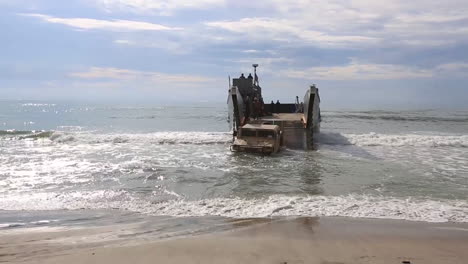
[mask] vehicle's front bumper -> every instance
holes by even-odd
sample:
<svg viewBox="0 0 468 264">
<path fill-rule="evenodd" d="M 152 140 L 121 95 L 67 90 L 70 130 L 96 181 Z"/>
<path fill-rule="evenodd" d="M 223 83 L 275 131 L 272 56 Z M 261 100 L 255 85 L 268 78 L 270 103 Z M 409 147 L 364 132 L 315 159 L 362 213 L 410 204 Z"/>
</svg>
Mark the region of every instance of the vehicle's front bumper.
<svg viewBox="0 0 468 264">
<path fill-rule="evenodd" d="M 274 150 L 273 147 L 267 146 L 250 146 L 238 145 L 234 144 L 232 145 L 231 146 L 231 150 L 237 152 L 247 152 L 256 153 L 269 154 L 273 153 Z"/>
</svg>

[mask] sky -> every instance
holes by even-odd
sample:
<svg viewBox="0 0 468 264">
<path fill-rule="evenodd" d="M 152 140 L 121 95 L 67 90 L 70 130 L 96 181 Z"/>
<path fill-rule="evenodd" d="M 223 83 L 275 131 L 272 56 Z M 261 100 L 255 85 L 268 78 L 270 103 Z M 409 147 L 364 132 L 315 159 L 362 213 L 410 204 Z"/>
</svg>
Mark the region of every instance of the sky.
<svg viewBox="0 0 468 264">
<path fill-rule="evenodd" d="M 265 100 L 293 101 L 296 95 L 302 96 L 310 84 L 317 84 L 324 107 L 334 108 L 468 108 L 468 0 L 391 0 L 387 1 L 347 0 L 310 1 L 306 0 L 191 0 L 0 0 L 0 99 L 101 101 L 126 103 L 227 102 L 228 76 L 235 77 L 252 72 L 252 63 L 259 63 L 258 73 Z"/>
</svg>

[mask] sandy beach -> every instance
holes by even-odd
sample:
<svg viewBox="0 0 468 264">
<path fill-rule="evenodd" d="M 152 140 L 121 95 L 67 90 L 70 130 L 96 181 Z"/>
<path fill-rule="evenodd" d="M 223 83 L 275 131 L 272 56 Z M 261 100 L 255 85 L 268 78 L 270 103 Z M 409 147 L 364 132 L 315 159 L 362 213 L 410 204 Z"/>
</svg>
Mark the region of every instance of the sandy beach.
<svg viewBox="0 0 468 264">
<path fill-rule="evenodd" d="M 117 242 L 103 242 L 93 238 L 102 238 L 112 233 L 114 227 L 80 229 L 34 230 L 19 232 L 0 232 L 0 262 L 13 263 L 66 263 L 70 264 L 87 263 L 313 263 L 324 264 L 359 263 L 405 263 L 465 263 L 468 259 L 468 223 L 430 223 L 393 220 L 333 218 L 255 219 L 234 220 L 232 230 L 202 235 L 153 241 L 133 239 Z"/>
</svg>

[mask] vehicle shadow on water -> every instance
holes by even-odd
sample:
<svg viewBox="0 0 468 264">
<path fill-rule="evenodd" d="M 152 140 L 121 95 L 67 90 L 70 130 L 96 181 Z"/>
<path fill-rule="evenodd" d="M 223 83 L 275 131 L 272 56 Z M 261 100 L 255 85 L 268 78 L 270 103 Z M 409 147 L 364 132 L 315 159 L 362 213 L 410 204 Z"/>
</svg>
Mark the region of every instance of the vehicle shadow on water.
<svg viewBox="0 0 468 264">
<path fill-rule="evenodd" d="M 233 169 L 223 174 L 223 179 L 231 179 L 232 193 L 241 194 L 254 197 L 261 197 L 267 195 L 295 195 L 299 194 L 316 195 L 323 194 L 322 181 L 324 168 L 318 153 L 313 151 L 296 150 L 285 148 L 278 153 L 264 157 L 249 153 L 234 153 L 230 158 L 230 163 Z"/>
<path fill-rule="evenodd" d="M 339 133 L 331 132 L 322 132 L 315 136 L 314 148 L 315 150 L 326 149 L 341 152 L 345 154 L 350 155 L 353 157 L 364 159 L 373 160 L 380 160 L 382 159 L 373 155 L 361 147 L 357 146 L 346 137 Z"/>
<path fill-rule="evenodd" d="M 315 137 L 315 146 L 313 150 L 282 148 L 281 152 L 267 156 L 263 156 L 258 154 L 234 152 L 228 157 L 230 169 L 223 174 L 222 181 L 222 185 L 228 185 L 229 192 L 253 197 L 276 194 L 289 195 L 296 195 L 300 193 L 310 195 L 320 195 L 324 193 L 323 179 L 334 173 L 335 165 L 341 164 L 343 157 L 338 153 L 343 153 L 346 159 L 351 159 L 355 158 L 373 161 L 382 160 L 360 147 L 355 145 L 345 136 L 338 133 L 323 132 Z M 332 157 L 336 156 L 337 160 Z"/>
</svg>

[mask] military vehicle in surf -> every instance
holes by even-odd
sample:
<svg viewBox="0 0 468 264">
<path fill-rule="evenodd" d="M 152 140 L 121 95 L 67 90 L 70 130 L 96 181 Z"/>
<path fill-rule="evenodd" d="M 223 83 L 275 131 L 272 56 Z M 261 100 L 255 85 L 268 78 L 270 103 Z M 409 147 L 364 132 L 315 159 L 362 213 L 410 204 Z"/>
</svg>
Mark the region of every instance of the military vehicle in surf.
<svg viewBox="0 0 468 264">
<path fill-rule="evenodd" d="M 229 81 L 229 95 L 228 100 L 230 125 L 233 132 L 233 142 L 231 146 L 231 151 L 242 152 L 255 152 L 268 155 L 279 152 L 282 147 L 294 149 L 302 149 L 306 150 L 313 149 L 314 135 L 319 133 L 321 120 L 320 109 L 320 101 L 319 90 L 315 85 L 311 85 L 306 91 L 302 103 L 297 95 L 294 103 L 281 103 L 278 101 L 265 104 L 257 73 L 258 64 L 253 64 L 254 76 L 250 74 L 246 78 L 243 73 L 239 78 L 235 78 Z"/>
</svg>

